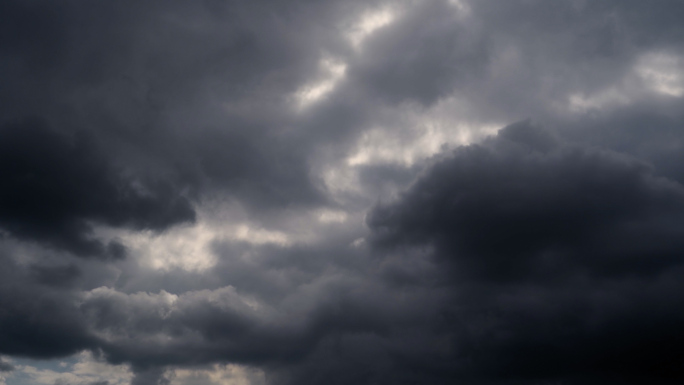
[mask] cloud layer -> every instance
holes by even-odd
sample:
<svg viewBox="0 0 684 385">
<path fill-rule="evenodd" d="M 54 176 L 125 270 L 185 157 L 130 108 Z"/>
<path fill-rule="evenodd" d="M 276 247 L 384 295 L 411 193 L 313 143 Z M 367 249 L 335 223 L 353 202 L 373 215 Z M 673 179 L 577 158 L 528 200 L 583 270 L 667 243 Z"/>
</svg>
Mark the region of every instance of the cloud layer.
<svg viewBox="0 0 684 385">
<path fill-rule="evenodd" d="M 415 1 L 168 1 L 9 1 L 0 4 L 0 369 L 0 384 L 169 385 L 266 384 L 672 384 L 682 382 L 684 301 L 684 156 L 684 28 L 681 1 L 489 1 L 445 0 Z"/>
</svg>

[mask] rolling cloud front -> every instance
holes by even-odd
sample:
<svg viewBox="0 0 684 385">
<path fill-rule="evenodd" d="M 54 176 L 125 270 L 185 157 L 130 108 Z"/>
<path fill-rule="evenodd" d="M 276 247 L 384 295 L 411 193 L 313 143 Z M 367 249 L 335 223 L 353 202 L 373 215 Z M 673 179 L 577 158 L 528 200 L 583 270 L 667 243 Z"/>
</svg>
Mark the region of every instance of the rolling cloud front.
<svg viewBox="0 0 684 385">
<path fill-rule="evenodd" d="M 90 1 L 6 0 L 0 3 L 0 360 L 0 385 L 91 385 L 508 384 L 676 384 L 684 381 L 684 107 L 684 4 L 677 0 L 442 0 L 338 1 L 202 0 Z"/>
</svg>

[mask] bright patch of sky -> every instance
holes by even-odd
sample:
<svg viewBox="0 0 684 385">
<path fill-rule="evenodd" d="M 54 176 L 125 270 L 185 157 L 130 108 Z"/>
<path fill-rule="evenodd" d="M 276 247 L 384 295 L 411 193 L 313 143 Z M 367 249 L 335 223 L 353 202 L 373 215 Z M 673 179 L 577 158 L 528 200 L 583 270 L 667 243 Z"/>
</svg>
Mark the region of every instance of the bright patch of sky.
<svg viewBox="0 0 684 385">
<path fill-rule="evenodd" d="M 470 14 L 471 11 L 469 5 L 464 2 L 465 1 L 459 0 L 448 0 L 448 3 L 456 8 L 461 14 L 466 16 Z"/>
<path fill-rule="evenodd" d="M 627 106 L 641 99 L 647 98 L 654 93 L 669 97 L 680 97 L 684 95 L 684 60 L 676 54 L 667 52 L 650 52 L 639 57 L 631 70 L 626 73 L 624 77 L 617 82 L 597 91 L 591 92 L 577 92 L 569 94 L 567 107 L 571 112 L 578 113 L 606 110 Z"/>
<path fill-rule="evenodd" d="M 445 151 L 480 141 L 490 135 L 494 135 L 505 124 L 498 122 L 486 122 L 468 118 L 467 105 L 462 99 L 454 97 L 441 100 L 435 105 L 427 109 L 410 105 L 377 113 L 384 114 L 382 123 L 374 127 L 364 130 L 345 157 L 331 163 L 320 171 L 321 177 L 331 195 L 341 204 L 349 195 L 356 196 L 364 194 L 358 174 L 363 167 L 378 165 L 393 165 L 407 168 Z"/>
<path fill-rule="evenodd" d="M 7 385 L 88 385 L 104 383 L 111 385 L 129 385 L 134 376 L 127 365 L 111 365 L 96 358 L 89 352 L 82 352 L 74 356 L 61 360 L 42 361 L 21 359 L 7 360 L 16 368 L 13 372 L 3 373 Z"/>
<path fill-rule="evenodd" d="M 353 47 L 357 49 L 361 47 L 362 43 L 372 34 L 379 29 L 390 24 L 397 17 L 397 12 L 394 8 L 386 7 L 380 9 L 368 11 L 362 15 L 360 19 L 347 31 L 346 35 Z"/>
<path fill-rule="evenodd" d="M 77 355 L 60 360 L 40 361 L 34 360 L 2 358 L 7 362 L 13 363 L 15 370 L 11 372 L 0 372 L 0 385 L 91 385 L 96 384 L 119 385 L 129 385 L 133 377 L 133 373 L 127 365 L 112 365 L 96 358 L 89 352 L 82 352 Z M 176 369 L 167 370 L 163 377 L 169 385 L 257 385 L 265 384 L 265 376 L 263 371 L 235 364 L 220 365 L 216 364 L 208 367 Z"/>
<path fill-rule="evenodd" d="M 116 239 L 126 247 L 129 253 L 136 257 L 141 265 L 156 270 L 168 271 L 177 268 L 189 271 L 201 272 L 211 268 L 216 264 L 216 256 L 212 248 L 214 242 L 223 241 L 242 242 L 254 245 L 260 245 L 271 244 L 283 247 L 291 246 L 295 242 L 289 235 L 281 231 L 268 229 L 251 223 L 239 221 L 235 223 L 222 223 L 200 217 L 196 224 L 176 226 L 160 233 L 149 231 L 138 231 L 116 230 L 104 228 L 98 229 L 99 237 L 107 240 Z"/>
<path fill-rule="evenodd" d="M 588 95 L 581 93 L 576 93 L 569 96 L 569 106 L 571 111 L 583 113 L 594 110 L 600 110 L 629 104 L 631 101 L 630 95 L 627 94 L 624 89 L 620 89 L 615 87 L 612 87 L 600 92 Z"/>
<path fill-rule="evenodd" d="M 644 55 L 641 59 L 637 67 L 637 72 L 644 80 L 652 90 L 661 94 L 676 97 L 681 97 L 684 93 L 684 60 L 679 56 L 669 53 L 657 52 Z"/>
<path fill-rule="evenodd" d="M 228 364 L 230 365 L 214 365 L 207 369 L 177 369 L 168 371 L 165 376 L 170 385 L 184 385 L 188 384 L 215 385 L 260 385 L 266 383 L 263 371 L 253 369 L 238 365 Z"/>
<path fill-rule="evenodd" d="M 327 57 L 323 57 L 319 63 L 319 74 L 315 79 L 298 89 L 295 93 L 295 98 L 298 110 L 305 109 L 324 98 L 332 92 L 344 77 L 347 70 L 347 63 L 340 60 Z M 396 18 L 397 12 L 392 8 L 386 7 L 381 9 L 366 11 L 345 33 L 346 37 L 355 49 L 359 49 L 364 41 L 376 31 L 383 27 L 388 25 Z"/>
<path fill-rule="evenodd" d="M 321 77 L 310 84 L 304 86 L 296 92 L 295 96 L 297 101 L 298 108 L 303 109 L 320 100 L 333 91 L 336 86 L 344 76 L 346 71 L 346 64 L 329 58 L 324 58 L 320 63 Z"/>
<path fill-rule="evenodd" d="M 427 122 L 421 127 L 417 127 L 411 136 L 403 137 L 395 134 L 389 129 L 377 129 L 364 132 L 354 151 L 346 160 L 348 166 L 357 166 L 382 163 L 393 163 L 408 167 L 412 166 L 416 161 L 430 157 L 446 149 L 468 144 L 487 135 L 494 134 L 501 126 L 495 125 L 476 127 L 464 125 L 455 125 L 448 128 Z"/>
</svg>

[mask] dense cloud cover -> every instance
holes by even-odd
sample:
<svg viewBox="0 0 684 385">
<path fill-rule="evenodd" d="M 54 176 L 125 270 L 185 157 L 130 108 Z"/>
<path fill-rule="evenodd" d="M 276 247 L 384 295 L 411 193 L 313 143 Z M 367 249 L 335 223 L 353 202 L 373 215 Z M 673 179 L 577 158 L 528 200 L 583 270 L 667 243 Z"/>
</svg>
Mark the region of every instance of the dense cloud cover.
<svg viewBox="0 0 684 385">
<path fill-rule="evenodd" d="M 678 261 L 683 242 L 680 222 L 684 215 L 684 188 L 678 182 L 655 175 L 648 165 L 630 156 L 585 146 L 561 143 L 549 133 L 525 121 L 502 129 L 496 138 L 457 150 L 452 157 L 436 164 L 403 195 L 399 203 L 375 208 L 367 220 L 378 242 L 398 245 L 430 243 L 436 248 L 434 252 L 465 275 L 460 279 L 525 280 L 535 277 L 557 281 L 563 276 L 572 273 L 575 265 L 589 273 L 615 275 L 640 273 L 646 274 Z"/>
<path fill-rule="evenodd" d="M 451 157 L 436 164 L 395 203 L 374 208 L 368 220 L 378 247 L 429 246 L 429 256 L 449 270 L 446 284 L 469 294 L 466 303 L 458 301 L 460 322 L 478 330 L 474 336 L 468 328 L 454 331 L 468 342 L 455 344 L 468 355 L 472 371 L 508 378 L 544 377 L 574 379 L 584 383 L 594 380 L 651 381 L 681 379 L 682 335 L 679 326 L 684 314 L 675 310 L 681 304 L 684 239 L 684 186 L 666 178 L 656 176 L 646 164 L 631 157 L 604 150 L 562 142 L 526 121 L 502 129 L 496 138 L 457 150 Z M 486 308 L 486 323 L 479 319 L 481 308 Z"/>
<path fill-rule="evenodd" d="M 684 4 L 680 1 L 393 0 L 383 1 L 82 1 L 7 0 L 0 4 L 0 368 L 0 384 L 92 385 L 491 384 L 675 384 L 684 381 L 684 147 Z"/>
</svg>

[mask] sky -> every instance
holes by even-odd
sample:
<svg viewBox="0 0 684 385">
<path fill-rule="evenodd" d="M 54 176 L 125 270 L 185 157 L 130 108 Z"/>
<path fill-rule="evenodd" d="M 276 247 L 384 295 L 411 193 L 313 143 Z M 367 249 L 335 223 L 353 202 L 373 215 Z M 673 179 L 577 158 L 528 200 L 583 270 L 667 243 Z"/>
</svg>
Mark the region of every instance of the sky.
<svg viewBox="0 0 684 385">
<path fill-rule="evenodd" d="M 194 0 L 3 0 L 0 9 L 0 385 L 576 385 L 670 385 L 684 382 L 684 100 L 684 1 L 674 0 Z"/>
</svg>

